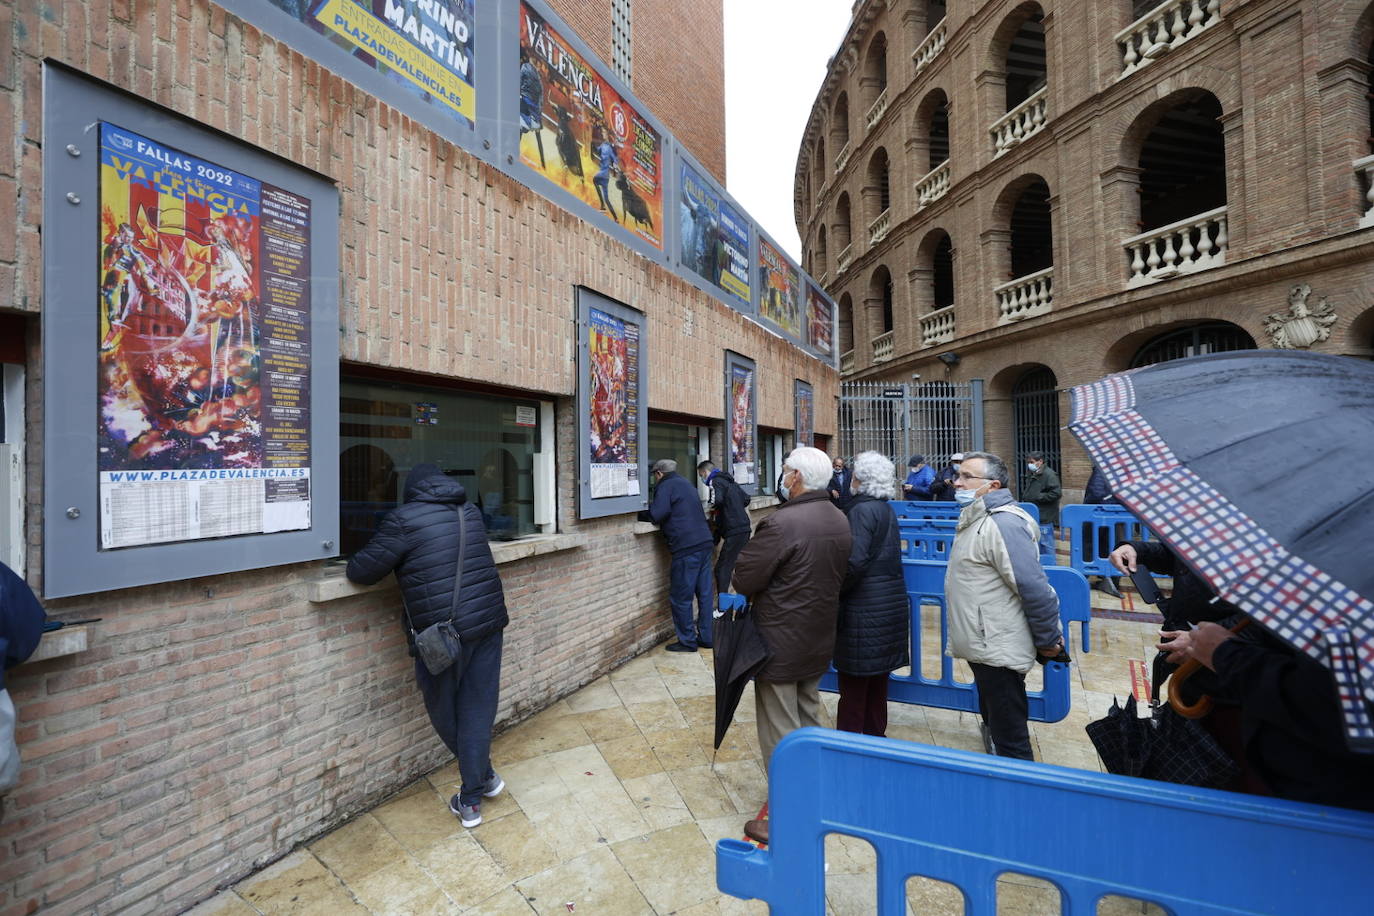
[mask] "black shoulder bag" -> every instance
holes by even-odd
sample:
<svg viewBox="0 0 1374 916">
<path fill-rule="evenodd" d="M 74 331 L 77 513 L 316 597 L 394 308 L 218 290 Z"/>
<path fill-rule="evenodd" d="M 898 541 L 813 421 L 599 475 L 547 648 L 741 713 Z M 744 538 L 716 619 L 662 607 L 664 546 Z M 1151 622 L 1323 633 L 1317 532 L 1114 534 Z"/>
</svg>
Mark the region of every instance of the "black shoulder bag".
<svg viewBox="0 0 1374 916">
<path fill-rule="evenodd" d="M 406 606 L 403 592 L 402 601 L 408 625 L 418 653 L 428 672 L 433 676 L 437 676 L 453 665 L 461 663 L 462 651 L 461 640 L 453 622 L 457 609 L 462 584 L 466 542 L 465 506 L 461 504 L 457 507 L 460 532 L 458 559 L 455 574 L 454 590 L 449 619 L 440 621 L 417 633 Z"/>
</svg>

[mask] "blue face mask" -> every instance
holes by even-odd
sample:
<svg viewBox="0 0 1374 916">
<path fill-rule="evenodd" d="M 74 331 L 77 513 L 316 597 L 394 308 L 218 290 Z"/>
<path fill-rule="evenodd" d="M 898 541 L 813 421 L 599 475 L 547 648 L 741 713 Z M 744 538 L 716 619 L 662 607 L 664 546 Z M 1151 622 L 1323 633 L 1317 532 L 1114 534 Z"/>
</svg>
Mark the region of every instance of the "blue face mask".
<svg viewBox="0 0 1374 916">
<path fill-rule="evenodd" d="M 956 503 L 961 506 L 965 506 L 969 505 L 976 500 L 975 490 L 959 489 L 954 492 Z"/>
</svg>

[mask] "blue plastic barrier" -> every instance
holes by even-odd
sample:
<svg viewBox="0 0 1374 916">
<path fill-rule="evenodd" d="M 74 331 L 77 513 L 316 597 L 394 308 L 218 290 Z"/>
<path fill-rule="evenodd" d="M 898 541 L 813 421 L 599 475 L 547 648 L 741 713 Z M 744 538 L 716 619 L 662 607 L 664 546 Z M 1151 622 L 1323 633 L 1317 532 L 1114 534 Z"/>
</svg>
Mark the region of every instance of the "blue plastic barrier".
<svg viewBox="0 0 1374 916">
<path fill-rule="evenodd" d="M 900 501 L 894 500 L 889 503 L 899 519 L 957 519 L 962 507 L 951 501 Z M 1039 508 L 1033 503 L 1021 502 L 1016 504 L 1029 514 L 1036 524 L 1040 524 Z"/>
<path fill-rule="evenodd" d="M 1101 896 L 1112 894 L 1151 901 L 1176 914 L 1266 913 L 1289 914 L 1368 912 L 1374 889 L 1374 814 L 1156 782 L 806 727 L 784 737 L 771 758 L 769 785 L 770 848 L 763 850 L 738 840 L 721 840 L 716 846 L 717 888 L 738 898 L 765 900 L 774 916 L 809 916 L 826 912 L 824 837 L 833 832 L 867 840 L 876 851 L 877 911 L 882 916 L 906 914 L 906 881 L 913 874 L 947 882 L 961 889 L 970 916 L 992 916 L 996 911 L 996 880 L 1007 871 L 1037 877 L 1058 886 L 1064 914 L 1092 916 Z"/>
<path fill-rule="evenodd" d="M 949 635 L 944 594 L 946 562 L 903 559 L 903 569 L 911 611 L 910 639 L 911 675 L 889 675 L 888 696 L 890 701 L 970 712 L 979 710 L 976 686 L 970 682 L 960 682 L 954 678 L 954 660 L 943 652 Z M 1056 722 L 1066 718 L 1071 704 L 1069 671 L 1066 665 L 1052 661 L 1044 666 L 1043 689 L 1028 692 L 1029 718 L 1034 721 Z M 1086 579 L 1075 571 L 1065 568 L 1046 569 L 1050 583 L 1060 597 L 1061 619 L 1067 638 L 1070 622 L 1081 620 L 1083 651 L 1088 651 L 1089 586 Z M 940 677 L 931 679 L 922 675 L 923 639 L 921 606 L 937 606 L 940 611 L 940 633 L 938 643 L 928 648 L 940 659 Z M 820 690 L 838 692 L 838 677 L 832 669 L 821 678 Z"/>
<path fill-rule="evenodd" d="M 1070 565 L 1086 575 L 1107 576 L 1122 575 L 1110 564 L 1109 555 L 1118 544 L 1127 540 L 1146 541 L 1154 538 L 1141 521 L 1124 507 L 1113 504 L 1095 505 L 1069 505 L 1061 509 L 1060 524 L 1070 533 Z"/>
<path fill-rule="evenodd" d="M 956 532 L 957 519 L 920 519 L 899 517 L 899 531 L 902 542 L 903 556 L 912 559 L 948 561 L 948 553 Z M 1040 525 L 1041 535 L 1038 546 L 1040 562 L 1045 566 L 1057 565 L 1056 543 L 1053 524 Z"/>
</svg>

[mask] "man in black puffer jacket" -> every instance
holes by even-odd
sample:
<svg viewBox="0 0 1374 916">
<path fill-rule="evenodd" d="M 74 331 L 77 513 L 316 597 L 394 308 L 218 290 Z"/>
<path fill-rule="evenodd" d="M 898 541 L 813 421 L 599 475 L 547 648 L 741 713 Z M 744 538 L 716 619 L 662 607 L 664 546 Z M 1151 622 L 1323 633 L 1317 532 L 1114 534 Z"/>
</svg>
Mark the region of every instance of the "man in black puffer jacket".
<svg viewBox="0 0 1374 916">
<path fill-rule="evenodd" d="M 431 464 L 416 465 L 407 478 L 403 505 L 386 515 L 373 539 L 348 562 L 347 578 L 360 584 L 374 584 L 395 570 L 409 620 L 402 616 L 412 656 L 416 655 L 413 634 L 443 620 L 451 620 L 462 641 L 462 659 L 438 675 L 432 675 L 417 657 L 414 672 L 433 727 L 457 759 L 463 781 L 460 793 L 452 797 L 449 808 L 467 828 L 481 823 L 480 798 L 496 796 L 505 786 L 490 764 L 491 733 L 498 702 L 503 632 L 509 620 L 502 587 L 479 510 L 467 501 L 466 488 Z M 461 594 L 454 601 L 462 525 L 466 528 L 462 562 Z"/>
<path fill-rule="evenodd" d="M 700 462 L 697 467 L 698 475 L 710 490 L 709 507 L 714 540 L 722 543 L 714 568 L 717 593 L 729 592 L 734 567 L 740 553 L 750 539 L 751 525 L 748 510 L 749 498 L 730 475 L 718 469 L 710 460 Z"/>
</svg>

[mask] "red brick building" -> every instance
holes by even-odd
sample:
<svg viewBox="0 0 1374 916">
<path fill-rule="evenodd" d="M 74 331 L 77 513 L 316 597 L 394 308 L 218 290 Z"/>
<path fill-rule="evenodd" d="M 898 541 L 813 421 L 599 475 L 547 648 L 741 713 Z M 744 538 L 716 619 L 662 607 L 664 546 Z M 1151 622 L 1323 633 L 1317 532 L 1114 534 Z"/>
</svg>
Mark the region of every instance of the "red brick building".
<svg viewBox="0 0 1374 916">
<path fill-rule="evenodd" d="M 794 379 L 811 383 L 817 404 L 833 404 L 839 378 L 832 365 L 763 327 L 682 271 L 671 243 L 661 253 L 630 240 L 629 230 L 514 174 L 502 149 L 481 145 L 516 119 L 483 115 L 492 86 L 514 86 L 517 2 L 476 3 L 478 23 L 497 22 L 511 45 L 477 47 L 477 67 L 499 59 L 510 71 L 479 70 L 478 115 L 472 131 L 390 75 L 369 69 L 384 52 L 337 51 L 347 35 L 309 32 L 303 3 L 194 0 L 0 0 L 0 421 L 0 557 L 48 594 L 44 497 L 65 482 L 45 479 L 45 461 L 59 431 L 45 422 L 45 391 L 74 368 L 44 361 L 45 261 L 70 243 L 45 225 L 44 201 L 82 205 L 45 175 L 45 148 L 45 74 L 58 73 L 147 109 L 150 119 L 192 127 L 330 182 L 338 193 L 339 417 L 340 461 L 343 553 L 361 543 L 347 515 L 375 516 L 376 454 L 421 425 L 471 467 L 486 500 L 488 472 L 508 537 L 493 546 L 511 608 L 498 725 L 518 721 L 668 637 L 667 554 L 655 529 L 624 513 L 590 520 L 579 513 L 576 288 L 586 288 L 643 313 L 648 336 L 647 455 L 684 464 L 725 452 L 723 360 L 727 349 L 755 360 L 760 489 L 769 491 L 779 455 L 794 442 Z M 46 637 L 35 659 L 9 672 L 24 770 L 0 821 L 0 913 L 178 912 L 446 761 L 413 684 L 393 586 L 355 588 L 337 565 L 317 560 L 186 579 L 169 567 L 165 582 L 45 600 L 50 617 L 103 619 Z M 720 182 L 725 174 L 720 0 L 553 3 L 608 75 L 620 66 L 640 105 Z M 821 441 L 835 432 L 830 410 L 816 411 Z M 395 504 L 395 478 L 380 474 L 384 504 Z M 674 200 L 653 228 L 679 220 Z M 399 478 L 418 454 L 386 465 Z M 72 429 L 87 446 L 84 420 Z"/>
<path fill-rule="evenodd" d="M 986 380 L 987 448 L 1010 457 L 1040 448 L 1061 468 L 1067 490 L 1080 489 L 1088 476 L 1087 458 L 1062 428 L 1068 413 L 1065 389 L 1114 371 L 1178 356 L 1249 347 L 1294 346 L 1364 358 L 1374 357 L 1374 117 L 1370 102 L 1374 7 L 1365 0 L 1196 0 L 1081 2 L 860 1 L 812 110 L 796 171 L 797 217 L 808 267 L 839 302 L 842 372 L 845 380 Z"/>
</svg>

